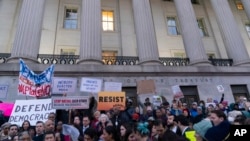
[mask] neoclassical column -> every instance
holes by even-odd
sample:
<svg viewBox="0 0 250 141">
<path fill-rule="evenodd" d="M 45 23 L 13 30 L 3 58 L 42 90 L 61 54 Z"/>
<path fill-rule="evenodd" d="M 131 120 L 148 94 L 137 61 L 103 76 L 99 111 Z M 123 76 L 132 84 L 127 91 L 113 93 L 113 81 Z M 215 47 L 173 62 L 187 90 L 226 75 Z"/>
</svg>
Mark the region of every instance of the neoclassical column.
<svg viewBox="0 0 250 141">
<path fill-rule="evenodd" d="M 241 0 L 242 4 L 243 4 L 244 8 L 245 11 L 249 21 L 250 21 L 250 0 Z"/>
<path fill-rule="evenodd" d="M 82 0 L 82 4 L 81 21 L 81 32 L 80 51 L 80 59 L 77 64 L 103 64 L 102 60 L 102 56 L 101 51 L 102 53 L 101 44 L 101 0 Z"/>
<path fill-rule="evenodd" d="M 242 65 L 240 66 L 246 65 L 250 65 L 250 61 L 248 53 L 242 37 L 239 30 L 235 19 L 229 5 L 228 0 L 210 0 L 214 11 L 216 16 L 217 22 L 223 37 L 223 39 L 227 52 L 229 58 L 233 59 L 233 65 Z"/>
<path fill-rule="evenodd" d="M 175 6 L 177 11 L 177 15 L 180 23 L 181 31 L 182 36 L 185 49 L 187 56 L 188 57 L 190 61 L 190 65 L 203 65 L 211 65 L 206 54 L 202 40 L 202 38 L 199 32 L 199 29 L 197 25 L 197 21 L 194 10 L 193 9 L 192 4 L 190 0 L 174 0 Z"/>
<path fill-rule="evenodd" d="M 139 60 L 139 64 L 144 65 L 156 65 L 160 64 L 159 58 L 159 54 L 158 49 L 156 38 L 153 21 L 150 4 L 149 0 L 132 0 L 132 3 L 134 15 L 135 29 L 136 33 L 137 45 Z"/>
<path fill-rule="evenodd" d="M 40 43 L 42 27 L 43 22 L 43 18 L 45 6 L 45 1 L 47 0 L 23 0 L 23 1 L 18 22 L 17 28 L 11 53 L 11 57 L 6 61 L 9 63 L 14 62 L 18 62 L 20 57 L 21 58 L 29 62 L 38 62 L 37 60 L 37 56 L 39 52 Z"/>
</svg>

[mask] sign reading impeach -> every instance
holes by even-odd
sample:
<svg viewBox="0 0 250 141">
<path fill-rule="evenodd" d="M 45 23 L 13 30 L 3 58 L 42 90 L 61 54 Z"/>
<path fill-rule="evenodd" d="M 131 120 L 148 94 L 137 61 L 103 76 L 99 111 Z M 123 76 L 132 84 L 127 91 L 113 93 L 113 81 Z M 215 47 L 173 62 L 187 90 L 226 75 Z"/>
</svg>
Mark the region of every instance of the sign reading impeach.
<svg viewBox="0 0 250 141">
<path fill-rule="evenodd" d="M 48 114 L 52 112 L 55 112 L 55 109 L 52 109 L 51 99 L 43 99 L 39 100 L 16 100 L 15 104 L 10 117 L 8 121 L 12 124 L 16 124 L 21 126 L 24 120 L 29 120 L 31 124 L 32 125 L 36 125 L 34 124 L 38 121 L 42 121 L 45 122 L 48 118 Z"/>
<path fill-rule="evenodd" d="M 125 108 L 125 103 L 126 99 L 125 96 L 125 92 L 99 92 L 98 95 L 98 105 L 97 109 L 100 110 L 109 110 L 113 108 L 114 107 L 118 107 L 122 110 L 126 109 Z"/>
</svg>

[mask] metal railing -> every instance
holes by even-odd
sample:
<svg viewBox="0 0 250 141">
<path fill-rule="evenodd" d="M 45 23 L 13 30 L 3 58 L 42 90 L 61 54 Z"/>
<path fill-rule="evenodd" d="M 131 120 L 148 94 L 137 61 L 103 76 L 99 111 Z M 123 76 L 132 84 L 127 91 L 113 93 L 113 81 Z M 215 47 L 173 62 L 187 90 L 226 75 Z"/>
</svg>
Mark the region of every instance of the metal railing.
<svg viewBox="0 0 250 141">
<path fill-rule="evenodd" d="M 38 54 L 38 55 L 37 59 L 39 63 L 44 64 L 67 64 L 72 65 L 77 64 L 78 59 L 79 61 L 79 56 L 77 55 L 60 55 L 42 54 Z M 125 56 L 103 56 L 102 59 L 104 65 L 138 65 L 139 61 L 139 57 Z M 185 66 L 189 65 L 189 59 L 187 58 L 178 58 L 164 57 L 160 57 L 159 59 L 163 66 Z M 233 60 L 231 59 L 219 59 L 209 58 L 211 59 L 207 59 L 211 62 L 212 65 L 217 66 L 232 66 L 233 62 Z M 0 63 L 6 63 L 7 58 L 11 57 L 10 56 L 10 54 L 6 53 L 0 53 Z"/>
</svg>

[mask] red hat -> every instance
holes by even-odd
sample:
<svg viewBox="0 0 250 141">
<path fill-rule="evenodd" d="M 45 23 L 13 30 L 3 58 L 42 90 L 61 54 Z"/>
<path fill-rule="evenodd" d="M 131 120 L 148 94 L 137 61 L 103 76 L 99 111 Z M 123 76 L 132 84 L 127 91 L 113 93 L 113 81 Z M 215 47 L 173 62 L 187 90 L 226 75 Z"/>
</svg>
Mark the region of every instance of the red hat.
<svg viewBox="0 0 250 141">
<path fill-rule="evenodd" d="M 139 120 L 139 114 L 135 113 L 132 115 L 132 119 L 135 120 Z"/>
</svg>

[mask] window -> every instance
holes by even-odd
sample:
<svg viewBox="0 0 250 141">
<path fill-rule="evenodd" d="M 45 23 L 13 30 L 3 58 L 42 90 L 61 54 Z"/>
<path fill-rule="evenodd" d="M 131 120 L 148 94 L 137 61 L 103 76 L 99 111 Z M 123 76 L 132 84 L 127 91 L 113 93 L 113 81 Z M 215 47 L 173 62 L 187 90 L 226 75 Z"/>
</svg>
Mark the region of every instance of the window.
<svg viewBox="0 0 250 141">
<path fill-rule="evenodd" d="M 75 55 L 76 51 L 75 49 L 61 49 L 60 54 L 61 55 Z"/>
<path fill-rule="evenodd" d="M 183 52 L 175 52 L 174 55 L 174 57 L 181 58 L 186 58 L 186 54 Z"/>
<path fill-rule="evenodd" d="M 215 54 L 213 53 L 207 53 L 208 59 L 212 59 L 215 58 Z"/>
<path fill-rule="evenodd" d="M 191 3 L 194 4 L 199 4 L 199 0 L 191 0 Z"/>
<path fill-rule="evenodd" d="M 171 35 L 179 35 L 178 29 L 177 26 L 176 18 L 174 17 L 167 17 L 168 34 Z"/>
<path fill-rule="evenodd" d="M 245 24 L 245 27 L 249 37 L 250 39 L 250 24 Z"/>
<path fill-rule="evenodd" d="M 78 12 L 76 8 L 67 8 L 66 6 L 65 11 L 64 26 L 65 29 L 77 29 L 78 19 Z"/>
<path fill-rule="evenodd" d="M 235 1 L 236 7 L 238 10 L 244 10 L 244 8 L 242 2 L 238 0 Z"/>
<path fill-rule="evenodd" d="M 114 31 L 114 12 L 113 11 L 109 11 L 103 10 L 102 13 L 102 25 L 103 31 Z"/>
<path fill-rule="evenodd" d="M 200 35 L 203 36 L 201 37 L 208 36 L 208 34 L 204 23 L 204 19 L 197 19 L 197 23 L 199 28 Z"/>
</svg>

